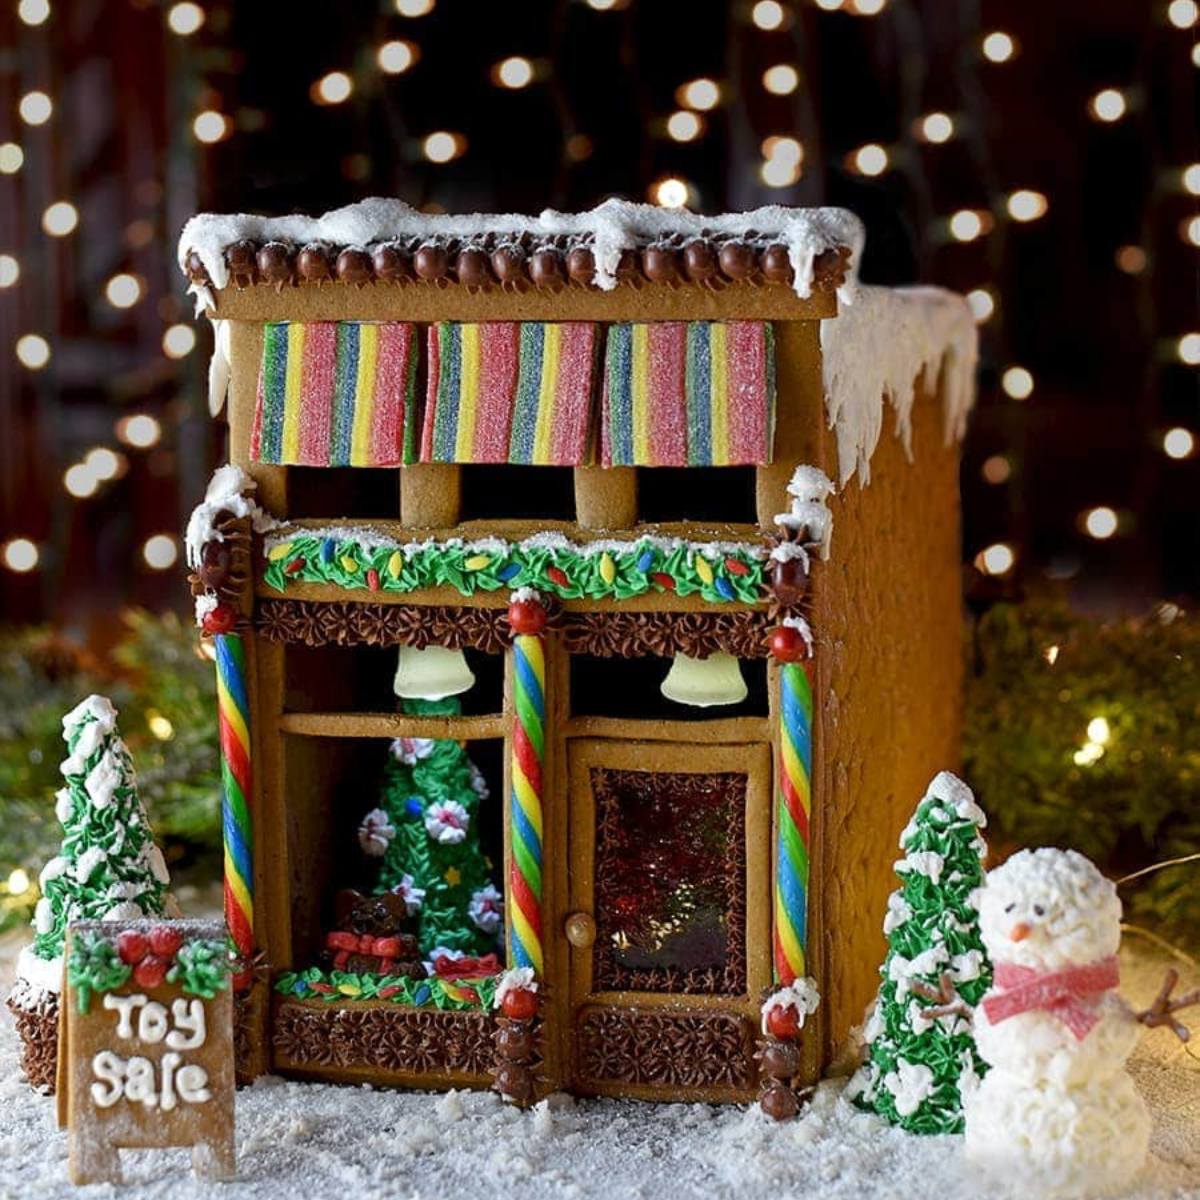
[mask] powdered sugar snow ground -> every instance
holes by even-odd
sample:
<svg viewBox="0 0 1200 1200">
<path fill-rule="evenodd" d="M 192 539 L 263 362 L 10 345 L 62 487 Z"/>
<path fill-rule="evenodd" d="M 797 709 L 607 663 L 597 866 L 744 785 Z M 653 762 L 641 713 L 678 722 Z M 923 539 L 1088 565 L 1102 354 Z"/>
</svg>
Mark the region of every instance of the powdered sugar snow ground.
<svg viewBox="0 0 1200 1200">
<path fill-rule="evenodd" d="M 670 1197 L 820 1197 L 827 1200 L 930 1196 L 942 1200 L 984 1196 L 961 1166 L 959 1137 L 914 1138 L 850 1109 L 840 1098 L 840 1083 L 826 1083 L 803 1119 L 778 1126 L 751 1109 L 552 1099 L 528 1114 L 513 1110 L 489 1094 L 453 1093 L 442 1096 L 301 1084 L 268 1077 L 237 1095 L 239 1179 L 216 1189 L 192 1179 L 185 1152 L 124 1152 L 128 1197 L 331 1197 L 390 1196 L 436 1200 L 487 1193 L 537 1200 L 544 1197 Z M 1132 1066 L 1155 1116 L 1155 1154 L 1138 1199 L 1200 1196 L 1200 1060 L 1188 1057 L 1164 1029 L 1147 1034 Z M 53 1124 L 53 1101 L 33 1094 L 19 1077 L 15 1036 L 6 1011 L 0 1025 L 0 1198 L 113 1195 L 109 1188 L 72 1189 L 65 1179 L 66 1140 Z M 1139 1003 L 1153 994 L 1164 963 L 1124 954 L 1125 993 Z"/>
</svg>

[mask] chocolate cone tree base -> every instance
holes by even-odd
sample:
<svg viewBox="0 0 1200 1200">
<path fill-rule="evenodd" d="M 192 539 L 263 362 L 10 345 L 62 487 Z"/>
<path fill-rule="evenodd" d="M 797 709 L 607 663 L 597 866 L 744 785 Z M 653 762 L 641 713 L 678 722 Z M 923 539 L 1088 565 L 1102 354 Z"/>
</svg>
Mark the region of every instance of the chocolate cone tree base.
<svg viewBox="0 0 1200 1200">
<path fill-rule="evenodd" d="M 22 1043 L 21 1064 L 24 1075 L 31 1086 L 47 1094 L 52 1094 L 55 1086 L 57 1058 L 59 1001 L 56 992 L 42 992 L 31 1008 L 14 999 L 15 991 L 8 999 L 7 1004 L 14 1017 L 15 1026 Z"/>
</svg>

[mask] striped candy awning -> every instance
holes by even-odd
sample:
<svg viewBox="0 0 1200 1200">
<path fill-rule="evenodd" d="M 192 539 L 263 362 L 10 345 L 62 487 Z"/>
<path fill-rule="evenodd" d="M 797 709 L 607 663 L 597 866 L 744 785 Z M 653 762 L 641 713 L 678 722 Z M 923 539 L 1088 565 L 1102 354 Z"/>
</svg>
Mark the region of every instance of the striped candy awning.
<svg viewBox="0 0 1200 1200">
<path fill-rule="evenodd" d="M 576 465 L 588 461 L 591 400 L 595 377 L 597 330 L 593 323 L 488 323 L 445 323 L 430 327 L 428 343 L 428 382 L 421 450 L 421 461 L 434 462 Z"/>
<path fill-rule="evenodd" d="M 775 371 L 773 331 L 769 321 L 622 323 L 609 327 L 606 347 L 601 428 L 602 465 L 673 466 L 759 465 L 771 462 L 775 419 Z"/>
<path fill-rule="evenodd" d="M 314 466 L 392 467 L 415 460 L 416 417 L 415 407 L 416 330 L 410 323 L 321 322 L 317 323 L 267 323 L 264 327 L 263 350 L 251 447 L 252 460 L 263 463 Z"/>
</svg>

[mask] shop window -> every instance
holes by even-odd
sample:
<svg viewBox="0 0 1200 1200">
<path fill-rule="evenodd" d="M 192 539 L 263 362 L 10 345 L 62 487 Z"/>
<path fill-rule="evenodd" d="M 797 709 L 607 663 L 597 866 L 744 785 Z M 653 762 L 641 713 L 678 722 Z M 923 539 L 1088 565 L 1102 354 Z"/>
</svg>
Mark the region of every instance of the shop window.
<svg viewBox="0 0 1200 1200">
<path fill-rule="evenodd" d="M 734 704 L 699 707 L 669 700 L 662 694 L 661 685 L 672 665 L 671 658 L 605 658 L 580 655 L 572 657 L 570 665 L 570 701 L 572 715 L 654 720 L 700 721 L 732 717 L 767 715 L 766 659 L 741 660 L 739 665 L 748 690 L 745 699 Z"/>
<path fill-rule="evenodd" d="M 382 468 L 334 468 L 293 466 L 287 468 L 287 493 L 288 515 L 293 518 L 367 518 L 395 520 L 399 517 L 400 497 L 400 474 L 398 469 Z"/>
<path fill-rule="evenodd" d="M 329 933 L 355 931 L 356 923 L 383 922 L 379 936 L 403 935 L 395 965 L 344 961 L 341 970 L 378 975 L 396 969 L 424 978 L 423 966 L 437 946 L 473 957 L 503 953 L 503 742 L 498 739 L 409 743 L 363 739 L 286 737 L 284 783 L 293 884 L 291 902 L 294 967 L 336 969 Z M 376 809 L 387 815 L 387 822 L 367 819 Z M 438 837 L 448 828 L 462 833 L 460 837 Z M 395 899 L 398 895 L 411 901 L 405 909 Z M 382 904 L 370 899 L 391 894 Z"/>
<path fill-rule="evenodd" d="M 756 469 L 752 467 L 688 467 L 682 468 L 651 467 L 638 469 L 638 503 L 640 520 L 649 523 L 665 523 L 683 521 L 742 524 L 756 524 Z"/>
<path fill-rule="evenodd" d="M 286 648 L 284 710 L 290 712 L 335 712 L 388 713 L 397 711 L 400 703 L 393 689 L 401 647 L 327 645 L 316 647 L 294 645 Z M 501 712 L 503 689 L 503 658 L 467 648 L 462 654 L 467 666 L 475 678 L 475 683 L 458 697 L 464 715 L 484 715 Z"/>
<path fill-rule="evenodd" d="M 503 464 L 467 464 L 460 467 L 461 487 L 460 520 L 531 519 L 571 522 L 575 519 L 574 471 L 571 467 L 534 466 Z"/>
</svg>

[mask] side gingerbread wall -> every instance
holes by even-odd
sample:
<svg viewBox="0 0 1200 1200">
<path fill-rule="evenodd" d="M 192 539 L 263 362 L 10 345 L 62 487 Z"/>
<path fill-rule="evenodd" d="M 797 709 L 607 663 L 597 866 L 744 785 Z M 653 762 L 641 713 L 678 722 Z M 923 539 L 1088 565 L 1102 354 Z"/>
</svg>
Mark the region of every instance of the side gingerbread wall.
<svg viewBox="0 0 1200 1200">
<path fill-rule="evenodd" d="M 814 625 L 818 638 L 817 836 L 825 1063 L 832 1059 L 874 994 L 886 945 L 881 929 L 888 894 L 896 887 L 893 871 L 899 834 L 936 771 L 957 768 L 960 752 L 963 657 L 957 443 L 944 445 L 941 398 L 919 393 L 913 408 L 912 463 L 893 432 L 894 412 L 885 411 L 885 427 L 871 464 L 871 482 L 864 488 L 853 478 L 831 504 L 834 514 L 832 557 L 819 570 Z"/>
</svg>

